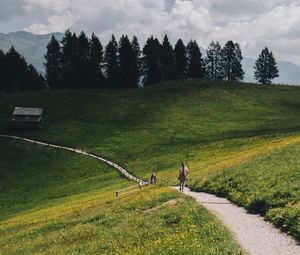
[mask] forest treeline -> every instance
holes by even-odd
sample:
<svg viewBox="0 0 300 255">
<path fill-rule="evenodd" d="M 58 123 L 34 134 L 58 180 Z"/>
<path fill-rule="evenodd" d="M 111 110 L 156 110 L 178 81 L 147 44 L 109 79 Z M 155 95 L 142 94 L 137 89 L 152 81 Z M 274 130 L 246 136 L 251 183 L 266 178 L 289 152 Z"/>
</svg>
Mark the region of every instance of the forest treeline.
<svg viewBox="0 0 300 255">
<path fill-rule="evenodd" d="M 212 42 L 208 47 L 205 59 L 202 54 L 200 48 L 195 40 L 190 40 L 186 46 L 180 38 L 173 48 L 166 34 L 161 42 L 153 36 L 149 37 L 141 49 L 137 37 L 130 38 L 126 35 L 122 35 L 118 41 L 114 35 L 105 47 L 103 47 L 98 37 L 93 33 L 90 39 L 82 31 L 78 36 L 67 29 L 60 44 L 53 36 L 47 47 L 47 52 L 45 56 L 46 78 L 48 84 L 50 88 L 97 88 L 101 87 L 122 88 L 137 87 L 141 84 L 146 86 L 163 81 L 172 80 L 197 79 L 224 80 L 243 80 L 244 74 L 241 63 L 242 59 L 242 53 L 239 44 L 232 41 L 228 41 L 223 48 L 218 42 Z"/>
<path fill-rule="evenodd" d="M 134 88 L 142 85 L 146 86 L 168 80 L 202 79 L 217 80 L 242 81 L 245 77 L 242 65 L 242 52 L 239 44 L 230 40 L 222 47 L 219 42 L 212 41 L 207 48 L 205 57 L 202 53 L 198 44 L 195 40 L 191 40 L 185 45 L 182 39 L 178 39 L 173 48 L 166 34 L 161 43 L 155 36 L 150 36 L 141 48 L 137 36 L 130 38 L 126 35 L 122 35 L 118 41 L 113 34 L 105 48 L 94 32 L 89 39 L 84 32 L 77 34 L 67 30 L 60 42 L 53 36 L 47 46 L 47 51 L 45 55 L 45 79 L 37 73 L 33 65 L 28 65 L 23 57 L 12 47 L 6 54 L 0 50 L 0 68 L 0 78 L 1 82 L 0 89 L 1 93 L 11 93 L 20 90 L 28 90 L 46 88 L 52 89 L 103 88 Z M 277 64 L 272 52 L 265 48 L 257 60 L 254 68 L 257 81 L 264 84 L 269 83 L 278 75 Z"/>
<path fill-rule="evenodd" d="M 46 83 L 44 77 L 40 74 L 37 71 L 33 65 L 27 63 L 23 56 L 22 56 L 16 51 L 14 47 L 11 47 L 9 51 L 5 53 L 0 49 L 0 94 L 6 94 L 15 93 L 19 91 L 33 90 L 46 89 Z"/>
</svg>

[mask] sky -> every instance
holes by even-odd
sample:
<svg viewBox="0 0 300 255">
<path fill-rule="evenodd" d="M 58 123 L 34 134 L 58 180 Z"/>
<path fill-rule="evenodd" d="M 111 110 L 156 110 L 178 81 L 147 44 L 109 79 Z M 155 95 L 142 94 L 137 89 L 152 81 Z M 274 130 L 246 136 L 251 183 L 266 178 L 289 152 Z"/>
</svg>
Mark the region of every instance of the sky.
<svg viewBox="0 0 300 255">
<path fill-rule="evenodd" d="M 0 12 L 0 32 L 5 33 L 23 30 L 38 34 L 43 34 L 53 32 L 63 32 L 68 28 L 76 32 L 83 30 L 89 34 L 94 31 L 100 38 L 102 42 L 106 43 L 113 33 L 118 37 L 122 34 L 137 35 L 142 44 L 150 34 L 161 38 L 166 34 L 174 44 L 179 37 L 186 42 L 191 39 L 196 39 L 201 47 L 206 48 L 212 40 L 217 40 L 222 44 L 229 40 L 239 42 L 245 56 L 256 57 L 265 46 L 269 47 L 278 59 L 291 61 L 300 65 L 300 0 L 161 0 L 0 0 L 1 5 Z"/>
</svg>

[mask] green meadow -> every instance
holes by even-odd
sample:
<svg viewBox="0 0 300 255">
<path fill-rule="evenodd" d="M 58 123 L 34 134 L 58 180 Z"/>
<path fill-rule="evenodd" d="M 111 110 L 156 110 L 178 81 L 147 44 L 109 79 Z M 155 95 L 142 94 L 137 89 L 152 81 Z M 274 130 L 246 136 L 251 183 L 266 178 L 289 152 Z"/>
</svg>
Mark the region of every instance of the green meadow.
<svg viewBox="0 0 300 255">
<path fill-rule="evenodd" d="M 116 198 L 115 191 L 135 184 L 121 177 L 116 170 L 92 159 L 69 152 L 54 149 L 1 138 L 0 143 L 1 153 L 0 170 L 0 189 L 1 193 L 0 200 L 1 209 L 0 222 L 0 254 L 184 254 L 245 254 L 234 241 L 231 235 L 220 222 L 192 199 L 185 197 L 178 192 L 162 186 L 144 188 L 139 192 L 130 195 Z"/>
<path fill-rule="evenodd" d="M 180 162 L 186 162 L 191 172 L 189 186 L 197 190 L 204 190 L 228 197 L 235 202 L 244 206 L 250 211 L 262 213 L 277 226 L 297 237 L 300 230 L 297 224 L 291 223 L 290 217 L 296 222 L 300 220 L 297 208 L 299 194 L 297 161 L 296 157 L 300 138 L 300 88 L 288 86 L 257 85 L 226 82 L 189 81 L 185 82 L 170 82 L 142 89 L 114 90 L 67 90 L 26 93 L 0 97 L 0 128 L 2 132 L 75 147 L 95 152 L 120 164 L 134 174 L 147 180 L 153 171 L 158 175 L 158 187 L 145 188 L 139 193 L 118 199 L 114 195 L 115 190 L 134 185 L 120 176 L 114 169 L 88 158 L 70 153 L 1 138 L 0 163 L 1 174 L 0 183 L 1 191 L 0 246 L 4 246 L 5 254 L 36 254 L 59 254 L 63 250 L 70 254 L 173 254 L 240 254 L 241 250 L 224 227 L 202 207 L 167 186 L 177 184 L 176 178 Z M 42 129 L 35 131 L 8 131 L 7 120 L 16 105 L 20 106 L 45 107 L 46 114 Z M 164 203 L 175 200 L 174 204 Z"/>
</svg>

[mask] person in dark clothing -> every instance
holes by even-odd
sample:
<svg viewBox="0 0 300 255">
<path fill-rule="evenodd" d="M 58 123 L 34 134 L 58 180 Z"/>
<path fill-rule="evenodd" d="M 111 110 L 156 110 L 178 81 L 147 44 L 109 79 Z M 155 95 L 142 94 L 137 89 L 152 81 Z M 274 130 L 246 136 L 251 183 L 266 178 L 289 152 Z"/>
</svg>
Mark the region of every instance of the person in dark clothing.
<svg viewBox="0 0 300 255">
<path fill-rule="evenodd" d="M 150 178 L 150 184 L 156 184 L 157 180 L 156 174 L 154 173 L 153 173 Z"/>
</svg>

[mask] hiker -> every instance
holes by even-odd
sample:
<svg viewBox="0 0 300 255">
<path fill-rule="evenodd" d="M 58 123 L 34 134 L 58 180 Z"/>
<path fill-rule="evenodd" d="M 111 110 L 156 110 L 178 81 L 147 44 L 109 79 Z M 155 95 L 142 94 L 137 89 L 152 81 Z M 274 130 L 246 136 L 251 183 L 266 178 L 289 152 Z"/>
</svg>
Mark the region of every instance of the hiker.
<svg viewBox="0 0 300 255">
<path fill-rule="evenodd" d="M 180 182 L 180 191 L 183 191 L 185 186 L 185 182 L 187 181 L 188 171 L 189 173 L 188 169 L 182 161 L 179 171 L 179 174 L 178 179 Z"/>
<path fill-rule="evenodd" d="M 153 173 L 150 178 L 150 184 L 156 184 L 157 179 L 156 174 L 157 173 Z"/>
</svg>

